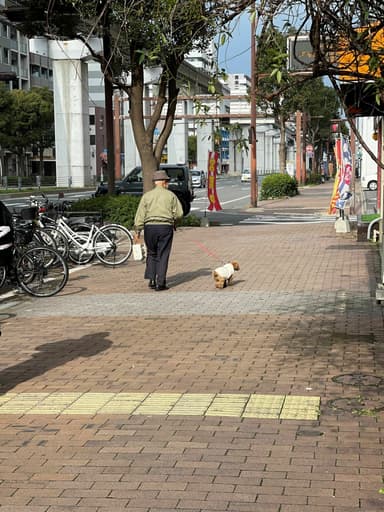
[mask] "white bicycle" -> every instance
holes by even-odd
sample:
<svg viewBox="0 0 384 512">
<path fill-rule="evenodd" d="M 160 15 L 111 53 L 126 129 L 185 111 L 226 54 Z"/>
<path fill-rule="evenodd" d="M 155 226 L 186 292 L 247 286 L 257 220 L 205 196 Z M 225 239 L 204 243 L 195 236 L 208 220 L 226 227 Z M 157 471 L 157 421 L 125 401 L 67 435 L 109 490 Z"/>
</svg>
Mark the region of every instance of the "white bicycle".
<svg viewBox="0 0 384 512">
<path fill-rule="evenodd" d="M 68 245 L 68 256 L 71 261 L 77 264 L 87 264 L 96 256 L 99 261 L 106 265 L 113 266 L 120 265 L 126 261 L 130 256 L 132 252 L 133 242 L 133 237 L 129 230 L 123 226 L 116 224 L 106 224 L 100 227 L 95 224 L 83 224 L 74 230 L 66 222 L 64 217 L 60 217 L 56 222 L 52 236 L 55 240 L 55 232 L 59 232 L 65 238 Z M 49 232 L 50 228 L 44 227 Z"/>
</svg>

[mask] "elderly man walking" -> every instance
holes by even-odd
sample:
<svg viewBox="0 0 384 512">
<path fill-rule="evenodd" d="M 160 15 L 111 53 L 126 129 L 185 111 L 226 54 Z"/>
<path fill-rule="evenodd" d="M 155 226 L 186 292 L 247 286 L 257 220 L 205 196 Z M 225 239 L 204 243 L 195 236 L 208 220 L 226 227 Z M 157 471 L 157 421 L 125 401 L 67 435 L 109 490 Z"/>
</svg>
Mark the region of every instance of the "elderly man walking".
<svg viewBox="0 0 384 512">
<path fill-rule="evenodd" d="M 135 227 L 136 235 L 139 239 L 142 229 L 144 232 L 144 240 L 147 250 L 146 266 L 145 271 L 144 278 L 149 280 L 149 288 L 159 291 L 168 290 L 166 282 L 166 278 L 170 253 L 172 245 L 175 222 L 183 216 L 183 210 L 180 202 L 174 193 L 168 190 L 169 177 L 165 171 L 159 170 L 154 172 L 153 176 L 154 188 L 143 195 L 140 201 L 135 217 Z"/>
</svg>

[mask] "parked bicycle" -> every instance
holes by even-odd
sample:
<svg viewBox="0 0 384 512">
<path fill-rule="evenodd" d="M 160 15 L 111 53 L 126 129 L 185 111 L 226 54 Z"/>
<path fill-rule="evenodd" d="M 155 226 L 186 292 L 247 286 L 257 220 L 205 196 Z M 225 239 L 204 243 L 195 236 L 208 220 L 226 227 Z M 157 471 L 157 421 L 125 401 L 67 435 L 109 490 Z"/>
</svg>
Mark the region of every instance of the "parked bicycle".
<svg viewBox="0 0 384 512">
<path fill-rule="evenodd" d="M 131 256 L 133 245 L 133 236 L 127 228 L 118 224 L 111 224 L 99 225 L 94 221 L 90 223 L 77 219 L 71 221 L 65 214 L 62 203 L 55 208 L 49 201 L 43 193 L 40 197 L 30 196 L 30 203 L 39 208 L 38 219 L 39 226 L 49 233 L 55 242 L 57 249 L 63 257 L 68 257 L 74 264 L 85 264 L 91 262 L 95 257 L 105 265 L 114 266 L 123 264 Z M 48 212 L 53 210 L 56 214 L 48 216 Z M 88 212 L 84 212 L 87 217 L 93 216 Z M 66 210 L 71 206 L 65 205 Z"/>
<path fill-rule="evenodd" d="M 38 211 L 37 207 L 30 207 L 28 208 L 22 208 L 17 214 L 16 212 L 12 213 L 12 219 L 14 226 L 24 227 L 32 232 L 32 238 L 31 243 L 35 241 L 35 244 L 43 246 L 46 245 L 52 249 L 56 249 L 56 243 L 51 233 L 47 232 L 47 231 L 40 228 L 35 221 L 36 220 L 37 212 Z"/>
<path fill-rule="evenodd" d="M 33 230 L 28 226 L 14 226 L 14 241 L 12 247 L 12 256 L 11 260 L 8 264 L 0 266 L 0 288 L 7 284 L 14 286 L 18 286 L 27 293 L 35 297 L 50 297 L 60 292 L 64 287 L 68 280 L 69 272 L 67 263 L 58 252 L 50 247 L 46 246 L 31 245 L 33 238 Z"/>
<path fill-rule="evenodd" d="M 56 221 L 54 229 L 64 236 L 68 245 L 68 255 L 70 260 L 77 264 L 85 264 L 90 262 L 96 256 L 99 261 L 106 265 L 114 266 L 123 264 L 130 256 L 132 252 L 133 240 L 133 236 L 127 228 L 117 224 L 106 224 L 100 227 L 95 224 L 77 224 L 76 227 L 68 225 L 65 217 L 59 217 Z M 56 242 L 57 248 L 60 252 L 60 242 L 52 232 L 52 228 L 47 225 L 47 220 L 44 215 L 40 215 L 40 220 Z"/>
</svg>

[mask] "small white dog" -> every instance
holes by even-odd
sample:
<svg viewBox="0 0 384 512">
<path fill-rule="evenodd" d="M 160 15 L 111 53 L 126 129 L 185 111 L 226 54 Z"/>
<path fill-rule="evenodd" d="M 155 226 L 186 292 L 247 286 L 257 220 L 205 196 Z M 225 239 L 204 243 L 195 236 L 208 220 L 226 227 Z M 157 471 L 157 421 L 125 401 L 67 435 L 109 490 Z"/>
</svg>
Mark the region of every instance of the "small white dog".
<svg viewBox="0 0 384 512">
<path fill-rule="evenodd" d="M 213 272 L 213 276 L 215 283 L 215 288 L 224 288 L 232 283 L 234 274 L 234 272 L 240 269 L 239 263 L 235 261 L 225 264 L 222 266 L 216 268 Z"/>
</svg>

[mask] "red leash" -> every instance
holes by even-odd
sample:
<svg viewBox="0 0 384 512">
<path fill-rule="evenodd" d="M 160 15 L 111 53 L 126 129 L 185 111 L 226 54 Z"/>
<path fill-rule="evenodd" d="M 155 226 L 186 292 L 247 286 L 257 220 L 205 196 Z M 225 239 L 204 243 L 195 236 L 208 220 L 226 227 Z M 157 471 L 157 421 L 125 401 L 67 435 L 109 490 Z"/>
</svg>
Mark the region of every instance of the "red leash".
<svg viewBox="0 0 384 512">
<path fill-rule="evenodd" d="M 222 263 L 224 262 L 217 254 L 213 252 L 203 244 L 201 242 L 197 241 L 194 240 L 193 242 L 204 252 L 213 258 L 216 259 Z"/>
</svg>

